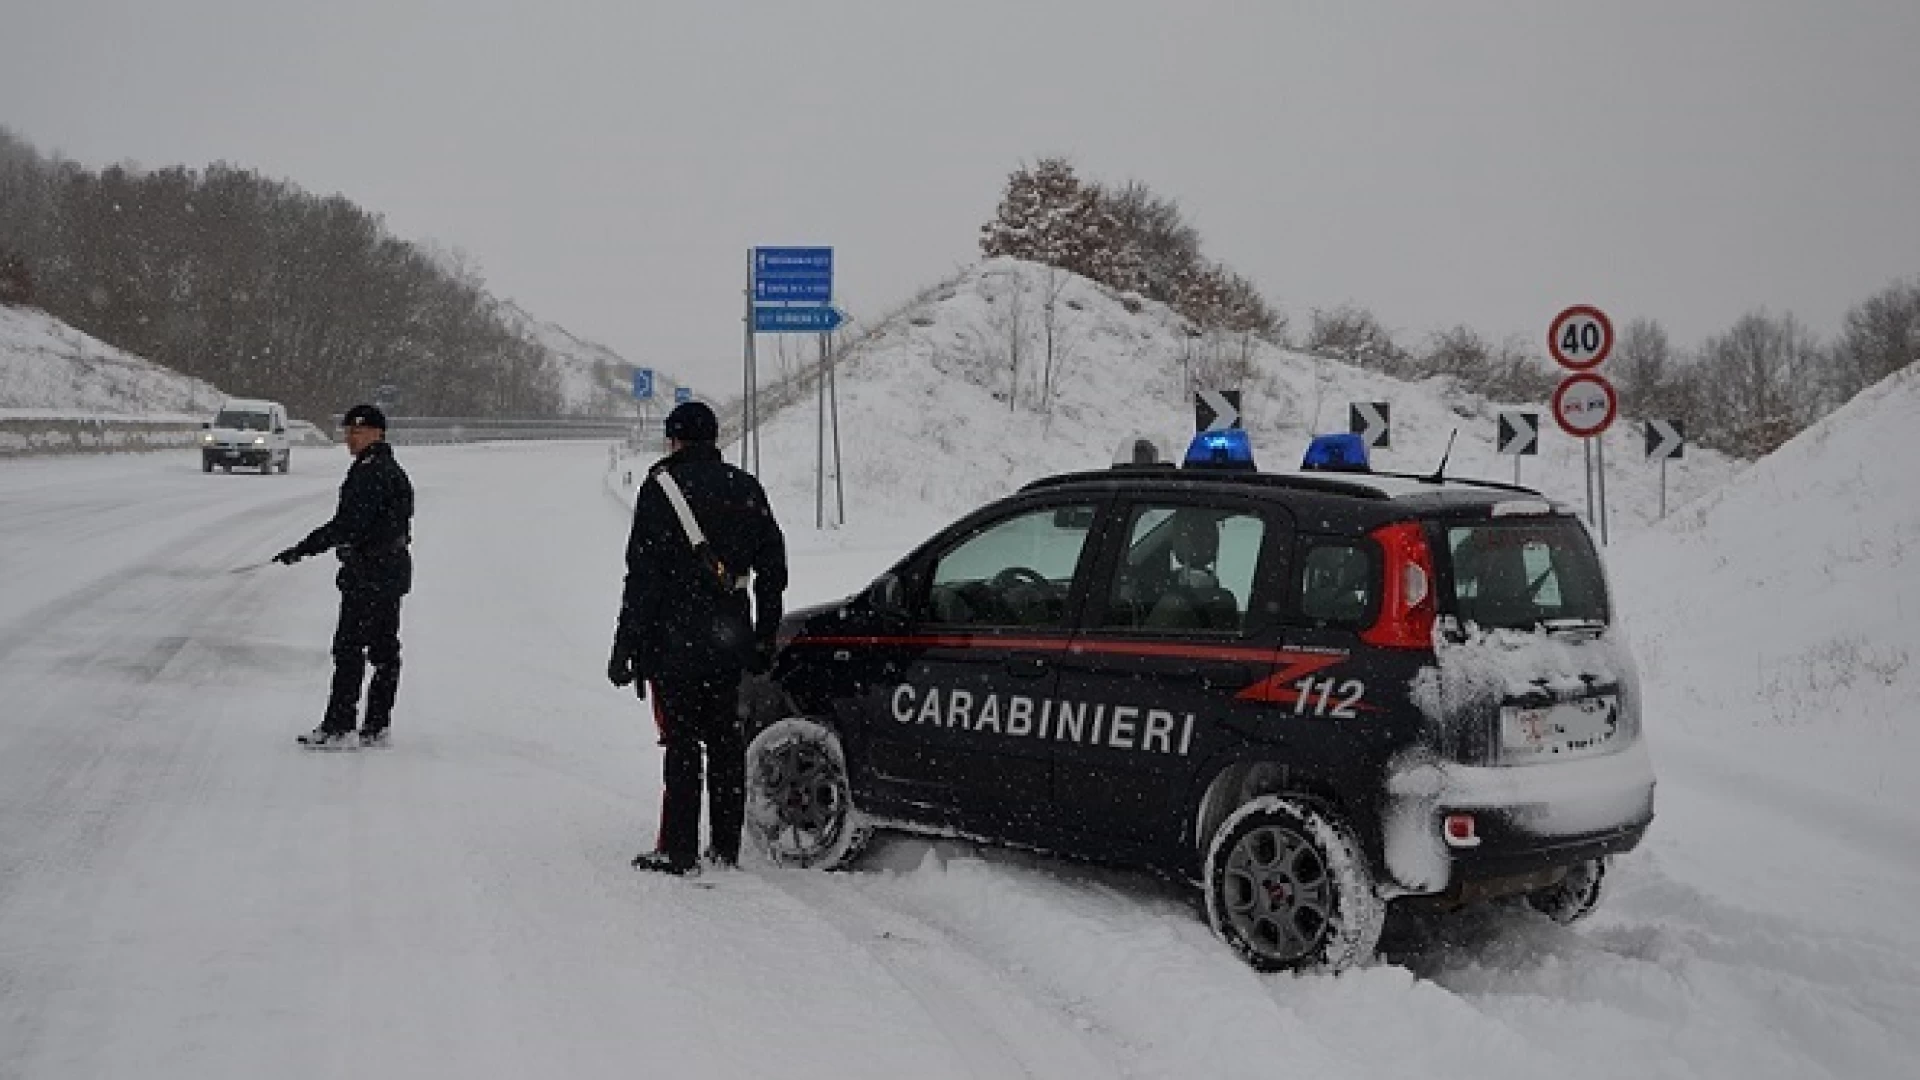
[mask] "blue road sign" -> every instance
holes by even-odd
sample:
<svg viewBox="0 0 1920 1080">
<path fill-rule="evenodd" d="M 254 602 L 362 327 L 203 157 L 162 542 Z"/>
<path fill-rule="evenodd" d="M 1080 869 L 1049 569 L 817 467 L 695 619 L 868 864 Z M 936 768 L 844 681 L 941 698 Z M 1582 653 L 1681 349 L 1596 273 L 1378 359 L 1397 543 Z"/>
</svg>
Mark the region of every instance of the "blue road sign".
<svg viewBox="0 0 1920 1080">
<path fill-rule="evenodd" d="M 833 294 L 833 249 L 829 247 L 758 247 L 753 250 L 753 298 L 755 302 L 828 303 Z"/>
<path fill-rule="evenodd" d="M 633 372 L 633 397 L 638 400 L 649 401 L 654 397 L 654 373 L 652 369 L 644 368 L 636 368 Z"/>
<path fill-rule="evenodd" d="M 675 389 L 674 398 L 676 404 L 682 404 L 693 400 L 693 392 L 690 388 L 682 386 Z"/>
<path fill-rule="evenodd" d="M 830 305 L 783 306 L 755 305 L 753 309 L 753 329 L 755 333 L 779 334 L 784 333 L 826 333 L 837 329 L 845 320 L 844 314 Z"/>
</svg>

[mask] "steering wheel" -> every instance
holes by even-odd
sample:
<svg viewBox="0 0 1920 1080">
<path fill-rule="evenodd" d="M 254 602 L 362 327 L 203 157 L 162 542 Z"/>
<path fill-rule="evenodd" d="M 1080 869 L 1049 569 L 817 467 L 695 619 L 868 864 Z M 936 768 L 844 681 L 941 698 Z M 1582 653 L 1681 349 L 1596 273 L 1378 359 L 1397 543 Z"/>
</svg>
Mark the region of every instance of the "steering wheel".
<svg viewBox="0 0 1920 1080">
<path fill-rule="evenodd" d="M 998 591 L 1006 591 L 1020 585 L 1028 586 L 1050 595 L 1054 589 L 1053 583 L 1037 571 L 1026 567 L 1015 566 L 1006 568 L 994 575 L 989 584 Z"/>
</svg>

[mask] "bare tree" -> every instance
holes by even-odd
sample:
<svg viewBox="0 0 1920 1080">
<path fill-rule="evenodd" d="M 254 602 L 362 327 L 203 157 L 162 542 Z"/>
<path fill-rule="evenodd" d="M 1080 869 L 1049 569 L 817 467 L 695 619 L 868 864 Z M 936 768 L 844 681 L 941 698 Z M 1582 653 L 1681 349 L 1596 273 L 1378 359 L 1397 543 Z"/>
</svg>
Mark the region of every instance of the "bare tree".
<svg viewBox="0 0 1920 1080">
<path fill-rule="evenodd" d="M 1176 202 L 1153 193 L 1143 182 L 1130 181 L 1104 197 L 1117 227 L 1117 244 L 1133 252 L 1138 269 L 1136 288 L 1149 298 L 1172 303 L 1184 282 L 1204 269 L 1199 233 L 1185 221 Z"/>
<path fill-rule="evenodd" d="M 1658 321 L 1637 317 L 1625 325 L 1609 365 L 1611 376 L 1618 389 L 1623 409 L 1636 415 L 1653 416 L 1659 412 L 1661 401 L 1665 396 L 1677 362 L 1665 328 Z"/>
<path fill-rule="evenodd" d="M 34 292 L 33 279 L 24 256 L 0 246 L 0 304 L 13 305 L 25 305 L 33 300 Z"/>
<path fill-rule="evenodd" d="M 24 144 L 0 131 L 0 225 L 10 230 L 0 244 L 23 253 L 24 262 L 7 287 L 17 293 L 23 280 L 46 311 L 105 341 L 237 393 L 281 398 L 302 415 L 322 415 L 387 383 L 403 388 L 409 405 L 453 413 L 540 412 L 558 408 L 557 384 L 547 351 L 515 330 L 474 269 L 391 237 L 380 219 L 339 196 L 320 198 L 231 165 L 216 164 L 198 172 L 179 167 L 150 171 L 123 164 L 94 173 L 71 163 L 42 164 Z"/>
<path fill-rule="evenodd" d="M 1489 353 L 1483 374 L 1473 387 L 1476 391 L 1496 401 L 1511 402 L 1548 402 L 1559 375 L 1527 339 L 1512 334 Z"/>
<path fill-rule="evenodd" d="M 1894 372 L 1920 360 L 1920 276 L 1910 281 L 1897 282 L 1847 312 L 1839 340 L 1834 345 L 1829 366 L 1833 400 L 1839 404 Z"/>
<path fill-rule="evenodd" d="M 1702 347 L 1699 373 L 1706 405 L 1715 420 L 1708 431 L 1715 443 L 1740 456 L 1757 457 L 1773 451 L 1821 413 L 1817 376 L 1821 354 L 1817 340 L 1790 314 L 1774 315 L 1762 310 L 1743 315 L 1725 334 L 1709 338 Z"/>
<path fill-rule="evenodd" d="M 1314 309 L 1311 314 L 1307 338 L 1302 347 L 1308 353 L 1341 360 L 1363 367 L 1397 373 L 1405 371 L 1408 354 L 1395 341 L 1391 331 L 1368 309 L 1349 303 L 1330 309 Z"/>
<path fill-rule="evenodd" d="M 1028 355 L 1028 339 L 1032 333 L 1034 316 L 1029 306 L 1024 281 L 1016 270 L 990 276 L 983 285 L 996 281 L 1000 287 L 983 289 L 988 308 L 984 329 L 974 331 L 979 357 L 989 368 L 1002 367 L 1009 373 L 1007 397 L 1010 411 L 1017 407 L 1022 370 Z"/>
<path fill-rule="evenodd" d="M 1042 299 L 1041 320 L 1043 335 L 1043 365 L 1038 406 L 1043 413 L 1050 413 L 1053 393 L 1062 370 L 1073 354 L 1076 343 L 1068 333 L 1060 309 L 1064 306 L 1062 295 L 1072 279 L 1067 273 L 1056 268 L 1049 268 L 1044 279 Z"/>
<path fill-rule="evenodd" d="M 1437 332 L 1430 337 L 1427 351 L 1415 360 L 1415 371 L 1424 376 L 1452 376 L 1472 385 L 1484 380 L 1490 371 L 1494 349 L 1477 331 L 1462 323 L 1449 329 Z"/>
</svg>

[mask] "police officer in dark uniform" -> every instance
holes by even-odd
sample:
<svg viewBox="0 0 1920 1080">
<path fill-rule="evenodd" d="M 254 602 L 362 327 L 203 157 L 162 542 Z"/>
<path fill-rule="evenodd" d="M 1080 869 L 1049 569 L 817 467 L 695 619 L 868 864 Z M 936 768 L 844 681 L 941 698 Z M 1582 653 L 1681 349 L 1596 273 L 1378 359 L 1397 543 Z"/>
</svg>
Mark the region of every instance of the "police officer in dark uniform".
<svg viewBox="0 0 1920 1080">
<path fill-rule="evenodd" d="M 703 750 L 711 821 L 711 857 L 717 865 L 737 864 L 745 809 L 744 733 L 738 710 L 738 687 L 743 670 L 764 671 L 771 659 L 787 580 L 785 541 L 761 486 L 751 474 L 724 463 L 717 448 L 718 420 L 707 405 L 692 401 L 675 407 L 665 422 L 671 453 L 653 466 L 638 492 L 626 555 L 627 575 L 607 676 L 616 687 L 651 681 L 665 748 L 665 786 L 659 849 L 635 857 L 635 868 L 675 874 L 697 873 Z M 693 520 L 690 529 L 673 502 L 676 488 Z M 750 579 L 753 610 L 747 610 Z"/>
<path fill-rule="evenodd" d="M 414 506 L 413 486 L 385 440 L 386 417 L 375 405 L 357 405 L 341 417 L 346 445 L 354 459 L 340 488 L 337 514 L 297 544 L 275 555 L 274 561 L 288 565 L 333 548 L 340 562 L 336 580 L 342 598 L 332 649 L 335 666 L 330 697 L 321 725 L 297 738 L 301 744 L 318 747 L 351 746 L 366 665 L 374 666 L 358 745 L 385 744 L 400 674 L 399 618 L 402 599 L 411 589 L 410 527 Z"/>
</svg>

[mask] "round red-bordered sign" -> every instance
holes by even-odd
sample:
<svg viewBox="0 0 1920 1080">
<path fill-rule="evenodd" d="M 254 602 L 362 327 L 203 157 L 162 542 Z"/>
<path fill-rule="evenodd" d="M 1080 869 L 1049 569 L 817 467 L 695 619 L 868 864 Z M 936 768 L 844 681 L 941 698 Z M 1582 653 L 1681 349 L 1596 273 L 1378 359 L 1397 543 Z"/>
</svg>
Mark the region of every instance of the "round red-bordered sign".
<svg viewBox="0 0 1920 1080">
<path fill-rule="evenodd" d="M 1548 337 L 1549 351 L 1558 364 L 1573 371 L 1585 371 L 1596 367 L 1606 359 L 1614 345 L 1614 332 L 1610 320 L 1599 308 L 1588 305 L 1576 305 L 1563 310 L 1551 321 Z"/>
<path fill-rule="evenodd" d="M 1581 372 L 1571 375 L 1562 380 L 1552 397 L 1551 407 L 1556 421 L 1563 431 L 1576 438 L 1586 438 L 1601 435 L 1616 418 L 1618 403 L 1616 392 L 1608 380 L 1598 374 Z"/>
</svg>

